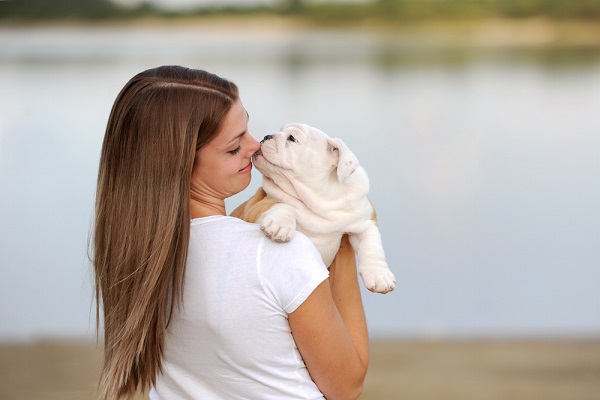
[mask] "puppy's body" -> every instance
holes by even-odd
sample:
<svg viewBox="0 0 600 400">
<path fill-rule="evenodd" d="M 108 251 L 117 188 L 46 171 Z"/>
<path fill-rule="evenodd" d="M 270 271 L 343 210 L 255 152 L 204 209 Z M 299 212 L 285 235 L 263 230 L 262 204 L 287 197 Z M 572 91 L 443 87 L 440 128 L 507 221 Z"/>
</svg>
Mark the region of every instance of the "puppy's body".
<svg viewBox="0 0 600 400">
<path fill-rule="evenodd" d="M 310 238 L 318 249 L 326 266 L 330 265 L 338 252 L 343 234 L 348 233 L 351 244 L 357 255 L 360 273 L 366 287 L 373 292 L 387 293 L 395 288 L 395 279 L 386 263 L 380 235 L 374 216 L 374 210 L 367 197 L 369 182 L 367 175 L 355 156 L 341 140 L 331 138 L 316 128 L 301 124 L 289 124 L 276 134 L 267 136 L 262 143 L 261 150 L 254 156 L 254 164 L 263 175 L 263 185 L 254 197 L 234 211 L 231 215 L 253 222 L 258 222 L 269 237 L 277 241 L 288 241 L 297 229 Z"/>
</svg>

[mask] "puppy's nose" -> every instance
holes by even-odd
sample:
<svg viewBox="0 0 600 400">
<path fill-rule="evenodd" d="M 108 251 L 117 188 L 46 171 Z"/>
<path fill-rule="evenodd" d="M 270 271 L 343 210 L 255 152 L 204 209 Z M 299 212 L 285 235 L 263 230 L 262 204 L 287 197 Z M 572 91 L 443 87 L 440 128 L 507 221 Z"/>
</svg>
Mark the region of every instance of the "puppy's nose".
<svg viewBox="0 0 600 400">
<path fill-rule="evenodd" d="M 266 135 L 260 143 L 262 144 L 264 141 L 269 140 L 273 138 L 273 135 Z"/>
</svg>

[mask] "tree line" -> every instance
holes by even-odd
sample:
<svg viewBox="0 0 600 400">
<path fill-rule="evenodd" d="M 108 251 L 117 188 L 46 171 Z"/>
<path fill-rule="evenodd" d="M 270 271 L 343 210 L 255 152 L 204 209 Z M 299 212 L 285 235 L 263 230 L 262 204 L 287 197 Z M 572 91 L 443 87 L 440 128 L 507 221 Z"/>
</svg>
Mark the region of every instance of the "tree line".
<svg viewBox="0 0 600 400">
<path fill-rule="evenodd" d="M 383 20 L 467 19 L 482 18 L 514 18 L 547 17 L 557 19 L 600 19 L 600 0 L 376 0 L 364 3 L 317 3 L 298 0 L 282 0 L 274 6 L 239 7 L 221 6 L 200 7 L 190 11 L 167 11 L 156 7 L 149 3 L 144 3 L 131 7 L 126 7 L 107 0 L 0 0 L 0 19 L 34 20 L 39 19 L 122 19 L 148 16 L 170 18 L 194 15 L 202 16 L 244 14 L 295 16 L 317 21 L 326 21 L 339 22 L 369 19 Z"/>
</svg>

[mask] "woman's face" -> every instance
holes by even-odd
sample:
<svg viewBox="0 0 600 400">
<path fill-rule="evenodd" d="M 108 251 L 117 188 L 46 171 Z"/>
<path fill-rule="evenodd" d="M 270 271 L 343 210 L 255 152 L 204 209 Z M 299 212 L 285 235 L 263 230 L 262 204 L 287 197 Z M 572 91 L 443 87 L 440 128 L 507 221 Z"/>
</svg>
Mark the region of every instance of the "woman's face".
<svg viewBox="0 0 600 400">
<path fill-rule="evenodd" d="M 248 133 L 248 115 L 239 98 L 227 114 L 220 132 L 213 140 L 196 152 L 196 161 L 192 175 L 191 183 L 192 197 L 199 197 L 201 201 L 222 200 L 240 192 L 250 184 L 252 167 L 251 156 L 260 148 L 260 144 Z"/>
</svg>

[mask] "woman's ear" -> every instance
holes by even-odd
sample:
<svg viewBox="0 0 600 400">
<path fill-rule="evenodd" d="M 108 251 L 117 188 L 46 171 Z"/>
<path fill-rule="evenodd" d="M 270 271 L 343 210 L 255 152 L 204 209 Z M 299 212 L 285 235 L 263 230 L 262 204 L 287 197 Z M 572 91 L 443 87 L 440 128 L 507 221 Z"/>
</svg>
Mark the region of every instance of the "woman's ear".
<svg viewBox="0 0 600 400">
<path fill-rule="evenodd" d="M 328 141 L 328 149 L 334 158 L 334 165 L 337 169 L 337 175 L 339 182 L 343 182 L 347 178 L 358 168 L 359 164 L 357 157 L 354 154 L 340 138 L 330 138 Z"/>
</svg>

